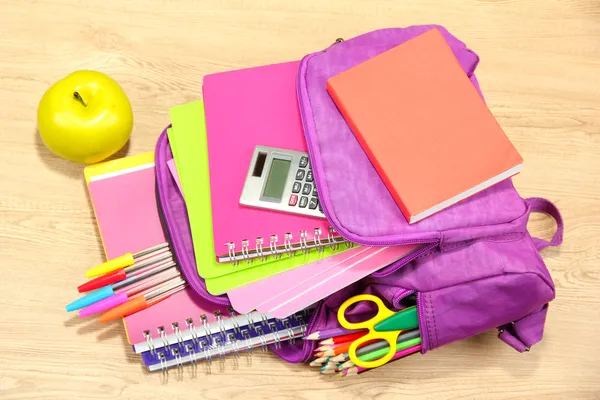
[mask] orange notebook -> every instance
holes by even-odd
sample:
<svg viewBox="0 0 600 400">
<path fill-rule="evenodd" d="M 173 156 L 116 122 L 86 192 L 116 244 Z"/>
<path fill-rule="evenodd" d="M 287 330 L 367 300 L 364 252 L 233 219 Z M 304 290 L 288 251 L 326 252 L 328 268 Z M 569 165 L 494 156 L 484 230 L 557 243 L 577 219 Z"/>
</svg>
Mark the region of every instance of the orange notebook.
<svg viewBox="0 0 600 400">
<path fill-rule="evenodd" d="M 378 55 L 327 80 L 327 90 L 410 224 L 414 223 L 518 173 L 522 165 L 522 159 L 503 131 L 464 71 L 440 32 L 436 28 Z"/>
</svg>

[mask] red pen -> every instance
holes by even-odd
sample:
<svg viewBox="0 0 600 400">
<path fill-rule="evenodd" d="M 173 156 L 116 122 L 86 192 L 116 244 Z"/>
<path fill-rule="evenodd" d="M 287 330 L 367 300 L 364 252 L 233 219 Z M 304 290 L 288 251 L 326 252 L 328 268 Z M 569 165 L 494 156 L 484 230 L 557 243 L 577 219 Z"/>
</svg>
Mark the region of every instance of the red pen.
<svg viewBox="0 0 600 400">
<path fill-rule="evenodd" d="M 123 288 L 116 290 L 114 294 L 90 305 L 82 309 L 79 313 L 80 318 L 104 312 L 126 302 L 135 296 L 141 293 L 146 293 L 156 289 L 166 282 L 182 275 L 177 268 L 169 268 L 149 277 L 148 278 Z"/>
</svg>

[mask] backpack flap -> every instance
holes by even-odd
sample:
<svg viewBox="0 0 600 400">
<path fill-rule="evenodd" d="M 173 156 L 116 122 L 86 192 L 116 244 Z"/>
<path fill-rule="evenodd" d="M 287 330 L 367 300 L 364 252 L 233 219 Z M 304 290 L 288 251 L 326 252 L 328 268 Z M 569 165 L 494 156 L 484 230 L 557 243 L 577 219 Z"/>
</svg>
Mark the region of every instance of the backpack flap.
<svg viewBox="0 0 600 400">
<path fill-rule="evenodd" d="M 516 191 L 510 179 L 501 182 L 465 200 L 414 224 L 408 223 L 326 89 L 326 83 L 328 79 L 373 57 L 405 42 L 431 29 L 438 29 L 441 33 L 475 88 L 481 93 L 474 71 L 479 61 L 479 56 L 444 28 L 437 25 L 418 25 L 404 28 L 392 28 L 377 30 L 343 41 L 339 41 L 322 51 L 307 55 L 300 63 L 297 84 L 297 95 L 303 128 L 320 202 L 329 221 L 340 234 L 352 242 L 365 245 L 399 245 L 403 244 L 451 242 L 507 233 L 525 231 L 528 207 Z"/>
</svg>

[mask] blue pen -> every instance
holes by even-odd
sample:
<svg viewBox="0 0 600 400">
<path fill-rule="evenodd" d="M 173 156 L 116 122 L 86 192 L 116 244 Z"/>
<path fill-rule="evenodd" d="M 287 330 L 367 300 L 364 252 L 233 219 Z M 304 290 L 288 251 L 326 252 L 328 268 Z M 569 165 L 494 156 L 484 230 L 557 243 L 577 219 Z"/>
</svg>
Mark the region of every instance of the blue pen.
<svg viewBox="0 0 600 400">
<path fill-rule="evenodd" d="M 172 261 L 166 263 L 141 274 L 133 276 L 120 282 L 110 285 L 105 286 L 82 297 L 66 305 L 66 310 L 69 312 L 81 309 L 113 295 L 115 294 L 115 290 L 121 289 L 132 284 L 136 283 L 149 277 L 173 267 L 177 264 Z"/>
</svg>

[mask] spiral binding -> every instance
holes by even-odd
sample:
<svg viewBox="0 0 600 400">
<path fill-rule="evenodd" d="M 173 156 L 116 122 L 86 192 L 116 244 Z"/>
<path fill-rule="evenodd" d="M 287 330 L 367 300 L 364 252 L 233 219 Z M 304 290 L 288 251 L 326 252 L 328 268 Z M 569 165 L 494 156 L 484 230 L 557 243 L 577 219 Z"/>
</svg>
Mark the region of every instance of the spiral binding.
<svg viewBox="0 0 600 400">
<path fill-rule="evenodd" d="M 207 316 L 203 314 L 200 317 L 203 327 L 205 335 L 205 337 L 206 337 L 211 341 L 213 340 L 212 333 L 209 328 L 209 324 L 208 321 Z"/>
<path fill-rule="evenodd" d="M 261 349 L 266 352 L 267 348 L 267 343 L 264 337 L 264 332 L 261 326 L 257 326 L 254 330 L 258 333 L 258 337 L 261 343 Z"/>
<path fill-rule="evenodd" d="M 275 338 L 275 348 L 279 349 L 280 347 L 281 349 L 281 338 L 278 332 L 277 327 L 275 323 L 270 323 L 269 326 L 271 331 Z"/>
<path fill-rule="evenodd" d="M 252 313 L 240 315 L 231 308 L 228 311 L 228 317 L 225 321 L 221 311 L 214 311 L 215 322 L 209 324 L 207 315 L 203 314 L 199 317 L 200 324 L 196 326 L 193 318 L 186 318 L 185 323 L 187 329 L 182 330 L 178 322 L 172 322 L 169 333 L 164 326 L 157 327 L 158 336 L 153 339 L 150 330 L 143 331 L 147 348 L 142 354 L 149 354 L 149 358 L 154 361 L 148 362 L 148 355 L 143 358 L 151 371 L 161 370 L 165 372 L 172 367 L 177 368 L 180 372 L 185 364 L 194 364 L 203 359 L 209 367 L 214 357 L 223 358 L 230 354 L 236 357 L 243 351 L 249 351 L 259 348 L 263 351 L 268 351 L 268 346 L 272 344 L 275 349 L 280 349 L 284 340 L 294 343 L 296 338 L 303 336 L 306 331 L 306 325 L 311 309 L 298 312 L 287 318 L 279 319 L 270 318 L 264 313 Z M 243 323 L 239 320 L 243 316 Z"/>
<path fill-rule="evenodd" d="M 196 364 L 197 360 L 197 358 L 195 350 L 193 345 L 191 344 L 187 344 L 186 347 L 186 351 L 190 356 L 191 362 L 194 364 Z"/>
<path fill-rule="evenodd" d="M 237 312 L 231 307 L 230 306 L 228 310 L 230 317 L 231 321 L 232 320 L 234 327 L 234 332 L 239 333 L 241 328 L 237 317 Z"/>
<path fill-rule="evenodd" d="M 198 341 L 198 336 L 192 318 L 187 318 L 186 321 L 186 325 L 188 326 L 188 330 L 189 330 L 192 336 L 192 341 L 195 343 L 199 342 Z"/>
<path fill-rule="evenodd" d="M 222 320 L 220 311 L 216 311 L 214 314 L 217 320 L 217 324 L 218 324 L 221 335 L 226 336 L 226 329 Z"/>
<path fill-rule="evenodd" d="M 287 331 L 289 339 L 289 340 L 293 345 L 295 342 L 295 338 L 293 334 L 293 331 L 290 324 L 289 319 L 286 318 L 282 320 L 283 324 Z"/>
<path fill-rule="evenodd" d="M 166 357 L 164 353 L 159 353 L 158 357 L 159 359 L 161 369 L 165 374 L 168 370 L 168 365 L 167 367 Z"/>
<path fill-rule="evenodd" d="M 172 324 L 172 328 L 174 332 L 177 339 L 177 342 L 178 346 L 182 347 L 184 344 L 184 342 L 183 337 L 179 328 L 179 326 L 178 322 L 173 322 Z"/>
<path fill-rule="evenodd" d="M 234 351 L 234 355 L 237 356 L 238 356 L 240 351 L 239 346 L 238 340 L 235 334 L 231 333 L 229 334 L 228 335 L 228 340 L 232 345 Z"/>
<path fill-rule="evenodd" d="M 170 350 L 170 345 L 167 339 L 166 340 L 166 335 L 165 331 L 164 326 L 159 326 L 158 329 L 163 346 L 161 347 L 167 348 L 165 349 Z"/>
<path fill-rule="evenodd" d="M 151 354 L 155 354 L 156 353 L 156 349 L 153 343 L 149 329 L 143 332 L 143 334 L 145 339 L 148 344 Z"/>
<path fill-rule="evenodd" d="M 294 256 L 298 250 L 305 254 L 309 253 L 312 248 L 321 253 L 327 245 L 335 251 L 342 242 L 348 247 L 352 247 L 352 243 L 335 234 L 335 229 L 329 225 L 327 232 L 327 237 L 323 238 L 323 233 L 321 228 L 314 228 L 313 233 L 313 238 L 309 241 L 309 233 L 306 229 L 299 232 L 299 239 L 297 243 L 292 243 L 294 236 L 292 232 L 285 233 L 283 239 L 283 245 L 279 244 L 279 237 L 275 234 L 270 236 L 268 250 L 265 248 L 266 244 L 263 237 L 257 237 L 254 248 L 252 250 L 249 238 L 241 240 L 241 251 L 236 251 L 236 242 L 230 242 L 226 243 L 227 249 L 227 257 L 219 257 L 219 262 L 230 262 L 234 265 L 238 265 L 242 260 L 250 264 L 256 257 L 263 261 L 269 256 L 279 259 L 285 253 L 290 257 Z"/>
</svg>

